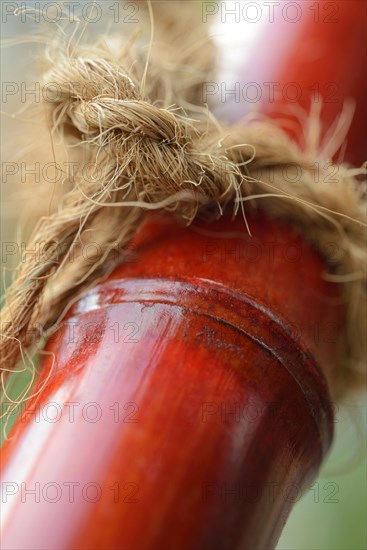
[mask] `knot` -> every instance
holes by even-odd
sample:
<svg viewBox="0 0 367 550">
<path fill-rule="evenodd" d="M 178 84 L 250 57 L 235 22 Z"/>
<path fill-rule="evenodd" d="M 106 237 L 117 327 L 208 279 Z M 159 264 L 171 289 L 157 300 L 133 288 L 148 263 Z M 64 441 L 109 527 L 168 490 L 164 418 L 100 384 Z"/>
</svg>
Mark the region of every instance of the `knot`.
<svg viewBox="0 0 367 550">
<path fill-rule="evenodd" d="M 156 142 L 173 143 L 179 143 L 187 137 L 187 128 L 183 118 L 166 109 L 162 109 L 144 100 L 124 99 L 117 99 L 109 97 L 96 97 L 86 102 L 80 102 L 68 113 L 73 124 L 80 132 L 91 137 L 100 134 L 105 131 L 113 131 L 116 135 L 123 134 L 144 136 Z"/>
<path fill-rule="evenodd" d="M 204 129 L 176 108 L 160 108 L 157 102 L 141 97 L 139 87 L 121 65 L 108 62 L 104 59 L 77 58 L 65 59 L 47 76 L 61 86 L 63 91 L 60 97 L 51 105 L 54 128 L 64 136 L 78 134 L 79 141 L 85 144 L 90 160 L 97 168 L 102 182 L 79 178 L 78 187 L 84 199 L 96 201 L 99 191 L 108 188 L 110 193 L 115 192 L 123 197 L 128 190 L 133 199 L 153 205 L 166 203 L 178 192 L 181 198 L 171 202 L 180 203 L 183 217 L 192 221 L 199 203 L 213 200 L 223 202 L 228 201 L 232 191 L 238 188 L 238 182 L 243 177 L 235 166 L 227 172 L 224 166 L 226 158 L 201 149 L 210 125 L 206 120 Z"/>
<path fill-rule="evenodd" d="M 141 97 L 138 86 L 127 72 L 120 65 L 109 63 L 102 59 L 87 59 L 78 57 L 71 59 L 64 59 L 62 63 L 49 72 L 45 80 L 44 87 L 52 85 L 56 91 L 52 96 L 48 93 L 47 98 L 53 110 L 54 128 L 65 132 L 65 128 L 71 131 L 71 126 L 78 130 L 82 137 L 93 138 L 100 137 L 103 132 L 112 131 L 117 136 L 123 134 L 144 136 L 156 142 L 179 143 L 187 137 L 187 118 L 167 109 L 162 109 Z"/>
<path fill-rule="evenodd" d="M 127 71 L 122 69 L 121 65 L 107 61 L 101 58 L 90 58 L 80 57 L 72 58 L 62 57 L 46 74 L 43 81 L 43 85 L 44 89 L 55 87 L 55 92 L 50 96 L 48 93 L 44 94 L 49 102 L 54 103 L 59 103 L 68 101 L 88 101 L 99 96 L 117 99 L 136 99 L 140 98 L 139 87 Z"/>
</svg>

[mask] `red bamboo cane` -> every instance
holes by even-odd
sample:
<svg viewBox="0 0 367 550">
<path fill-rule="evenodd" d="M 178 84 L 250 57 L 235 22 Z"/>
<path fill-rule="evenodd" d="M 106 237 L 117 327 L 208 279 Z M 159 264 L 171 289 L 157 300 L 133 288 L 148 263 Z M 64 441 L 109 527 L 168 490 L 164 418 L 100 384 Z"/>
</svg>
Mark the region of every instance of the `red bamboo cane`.
<svg viewBox="0 0 367 550">
<path fill-rule="evenodd" d="M 235 121 L 249 110 L 262 112 L 285 121 L 284 127 L 295 140 L 303 141 L 306 121 L 299 118 L 301 109 L 309 115 L 311 106 L 321 109 L 322 137 L 330 140 L 332 133 L 327 133 L 341 114 L 343 104 L 347 99 L 349 107 L 345 112 L 337 131 L 339 137 L 347 132 L 345 146 L 334 155 L 337 160 L 340 156 L 355 165 L 361 165 L 366 159 L 366 130 L 367 110 L 365 98 L 367 79 L 365 68 L 367 64 L 366 30 L 367 24 L 367 4 L 358 0 L 286 2 L 262 6 L 258 32 L 245 53 L 246 58 L 239 73 L 234 74 L 232 80 L 238 83 L 237 89 L 234 82 L 223 83 L 222 99 L 227 105 L 223 105 L 226 116 Z M 238 28 L 242 22 L 244 43 L 246 39 L 246 31 L 252 31 L 255 14 L 245 10 L 244 6 L 238 12 Z M 223 5 L 221 15 L 222 21 L 235 22 L 235 14 L 230 15 Z M 209 96 L 214 92 L 210 87 Z M 217 99 L 218 91 L 213 95 Z"/>
<path fill-rule="evenodd" d="M 313 478 L 332 438 L 332 413 L 325 382 L 317 364 L 328 366 L 337 352 L 334 340 L 341 323 L 336 287 L 322 280 L 322 260 L 290 229 L 262 216 L 250 220 L 255 239 L 248 237 L 243 220 L 223 220 L 205 228 L 230 234 L 225 238 L 206 236 L 172 225 L 148 226 L 137 249 L 139 261 L 121 267 L 109 281 L 99 286 L 77 304 L 57 337 L 47 347 L 56 354 L 57 365 L 44 391 L 25 409 L 4 452 L 2 477 L 5 500 L 1 508 L 5 525 L 2 541 L 5 548 L 145 548 L 264 548 L 274 545 L 292 505 Z M 51 356 L 44 365 L 44 378 L 51 367 Z"/>
</svg>

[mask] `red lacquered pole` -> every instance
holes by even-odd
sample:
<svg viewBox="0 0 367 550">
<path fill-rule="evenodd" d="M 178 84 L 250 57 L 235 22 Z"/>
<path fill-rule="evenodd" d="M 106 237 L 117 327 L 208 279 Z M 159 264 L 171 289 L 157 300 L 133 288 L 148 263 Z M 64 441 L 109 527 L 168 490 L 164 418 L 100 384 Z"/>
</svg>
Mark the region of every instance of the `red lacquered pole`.
<svg viewBox="0 0 367 550">
<path fill-rule="evenodd" d="M 329 370 L 337 351 L 334 338 L 342 323 L 336 287 L 322 279 L 323 262 L 290 228 L 261 216 L 250 220 L 254 238 L 248 237 L 243 220 L 227 220 L 190 230 L 162 222 L 148 225 L 136 243 L 137 261 L 120 267 L 107 282 L 97 287 L 76 304 L 48 350 L 54 352 L 56 363 L 45 390 L 25 410 L 6 445 L 2 462 L 3 499 L 2 508 L 4 549 L 199 549 L 273 548 L 292 505 L 315 476 L 332 437 L 332 412 L 325 381 L 319 367 Z M 43 379 L 51 367 L 51 358 L 45 362 Z"/>
<path fill-rule="evenodd" d="M 324 145 L 330 145 L 330 152 L 334 155 L 332 144 L 335 140 L 334 130 L 338 137 L 347 135 L 347 143 L 343 151 L 344 159 L 353 164 L 360 165 L 366 160 L 367 140 L 366 126 L 367 112 L 365 97 L 367 86 L 367 44 L 366 39 L 367 17 L 367 4 L 359 0 L 312 1 L 307 0 L 302 2 L 285 2 L 262 6 L 260 23 L 246 23 L 251 17 L 251 13 L 242 11 L 239 15 L 238 27 L 242 23 L 244 29 L 243 36 L 256 25 L 259 30 L 251 46 L 244 47 L 246 58 L 240 71 L 233 78 L 240 83 L 239 98 L 229 91 L 235 87 L 228 82 L 228 100 L 232 99 L 227 115 L 234 120 L 249 109 L 262 112 L 288 121 L 284 126 L 297 141 L 303 141 L 307 122 L 299 118 L 300 108 L 309 114 L 311 105 L 321 109 L 322 134 Z M 340 115 L 345 100 L 349 100 L 349 107 L 336 125 L 329 131 Z M 228 15 L 228 21 L 234 21 L 234 16 Z"/>
</svg>

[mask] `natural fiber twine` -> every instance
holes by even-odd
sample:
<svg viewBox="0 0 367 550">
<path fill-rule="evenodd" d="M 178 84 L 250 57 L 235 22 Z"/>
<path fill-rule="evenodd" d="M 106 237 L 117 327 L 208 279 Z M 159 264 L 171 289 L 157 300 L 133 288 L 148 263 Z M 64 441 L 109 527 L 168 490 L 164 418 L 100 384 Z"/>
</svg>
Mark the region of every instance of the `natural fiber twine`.
<svg viewBox="0 0 367 550">
<path fill-rule="evenodd" d="M 365 189 L 358 177 L 367 170 L 337 165 L 332 182 L 328 183 L 329 168 L 322 161 L 316 178 L 314 161 L 318 159 L 317 131 L 311 134 L 303 150 L 273 123 L 262 121 L 228 127 L 218 122 L 202 103 L 200 83 L 208 79 L 214 54 L 209 43 L 202 40 L 197 52 L 193 51 L 193 44 L 199 44 L 199 28 L 182 25 L 187 20 L 180 16 L 173 18 L 174 9 L 164 16 L 155 16 L 155 33 L 159 40 L 148 48 L 140 48 L 144 35 L 112 45 L 107 42 L 88 46 L 66 44 L 59 38 L 49 43 L 45 58 L 49 64 L 42 82 L 56 84 L 59 93 L 41 105 L 41 110 L 46 108 L 54 137 L 73 150 L 80 165 L 73 178 L 66 178 L 58 209 L 39 220 L 30 239 L 29 248 L 41 245 L 42 254 L 28 256 L 19 265 L 13 282 L 6 293 L 2 316 L 1 367 L 3 380 L 22 358 L 29 357 L 43 336 L 57 324 L 74 298 L 112 271 L 121 257 L 116 255 L 116 246 L 124 251 L 139 227 L 147 210 L 169 210 L 188 226 L 197 216 L 219 216 L 230 207 L 235 214 L 246 214 L 246 201 L 253 201 L 273 216 L 289 220 L 323 255 L 331 243 L 337 244 L 339 256 L 330 263 L 326 253 L 325 266 L 335 284 L 341 285 L 346 311 L 345 334 L 340 335 L 343 345 L 343 355 L 329 382 L 333 396 L 342 396 L 349 388 L 362 383 L 364 370 L 367 293 Z M 99 252 L 93 263 L 83 255 L 82 248 L 89 242 L 99 242 Z M 82 167 L 88 163 L 94 163 L 96 178 L 83 178 Z M 284 178 L 284 168 L 291 166 L 301 174 L 299 178 Z"/>
</svg>

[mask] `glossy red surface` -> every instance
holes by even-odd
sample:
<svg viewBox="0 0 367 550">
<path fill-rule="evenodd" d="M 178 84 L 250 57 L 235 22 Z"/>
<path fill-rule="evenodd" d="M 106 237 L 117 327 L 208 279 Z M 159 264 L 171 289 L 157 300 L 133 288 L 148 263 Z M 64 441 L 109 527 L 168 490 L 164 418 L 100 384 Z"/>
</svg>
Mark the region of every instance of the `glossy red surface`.
<svg viewBox="0 0 367 550">
<path fill-rule="evenodd" d="M 315 110 L 321 109 L 321 114 L 323 146 L 329 146 L 335 132 L 347 138 L 342 153 L 346 161 L 359 166 L 366 160 L 367 140 L 366 128 L 367 108 L 365 99 L 367 87 L 367 49 L 366 42 L 367 12 L 366 3 L 360 0 L 336 0 L 332 1 L 279 2 L 272 9 L 263 5 L 261 22 L 252 51 L 243 53 L 246 61 L 240 74 L 235 76 L 240 85 L 240 101 L 231 104 L 229 115 L 235 121 L 238 112 L 242 113 L 247 101 L 248 107 L 287 120 L 286 126 L 294 139 L 303 143 L 306 126 L 306 114 L 310 112 L 310 104 L 314 103 Z M 346 137 L 345 131 L 348 127 L 348 116 L 337 122 L 345 99 L 355 104 L 355 111 Z M 234 90 L 233 82 L 227 84 L 228 90 Z M 249 23 L 248 33 L 253 30 L 254 23 Z M 228 15 L 228 21 L 233 22 L 234 16 Z M 239 23 L 246 19 L 243 15 Z M 334 160 L 340 157 L 337 153 Z"/>
<path fill-rule="evenodd" d="M 166 219 L 148 224 L 136 240 L 130 262 L 78 302 L 47 348 L 55 354 L 55 363 L 45 390 L 25 410 L 4 450 L 2 465 L 3 496 L 2 511 L 2 546 L 8 549 L 199 549 L 269 548 L 274 546 L 291 507 L 315 476 L 332 437 L 332 412 L 325 381 L 316 363 L 329 370 L 337 350 L 334 337 L 342 321 L 336 287 L 322 280 L 323 265 L 319 257 L 289 228 L 261 216 L 250 219 L 253 238 L 247 236 L 243 220 L 224 219 L 211 225 L 197 224 L 193 229 L 181 228 Z M 53 363 L 50 356 L 44 364 L 43 379 L 47 377 Z"/>
</svg>

